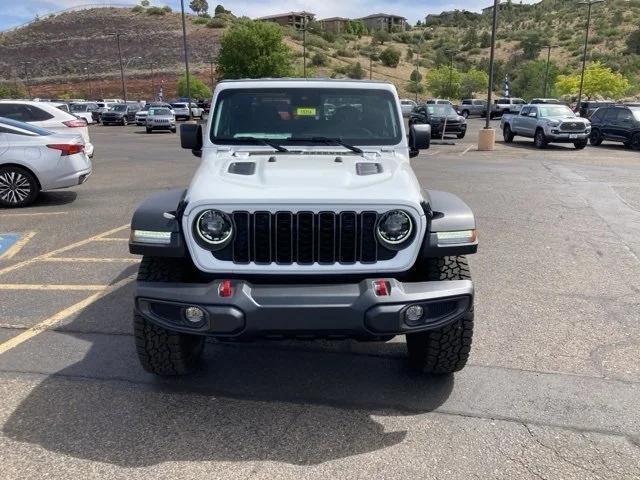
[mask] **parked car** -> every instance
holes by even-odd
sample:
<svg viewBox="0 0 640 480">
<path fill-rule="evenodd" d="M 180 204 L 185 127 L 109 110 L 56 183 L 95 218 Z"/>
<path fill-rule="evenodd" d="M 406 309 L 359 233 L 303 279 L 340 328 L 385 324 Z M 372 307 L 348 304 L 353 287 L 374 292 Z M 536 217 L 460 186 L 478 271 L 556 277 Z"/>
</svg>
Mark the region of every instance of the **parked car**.
<svg viewBox="0 0 640 480">
<path fill-rule="evenodd" d="M 21 207 L 32 203 L 41 191 L 70 187 L 84 183 L 92 172 L 91 162 L 86 154 L 84 142 L 81 134 L 66 134 L 56 133 L 27 123 L 0 117 L 0 207 Z M 29 150 L 30 154 L 25 156 L 25 149 Z"/>
<path fill-rule="evenodd" d="M 495 117 L 510 113 L 519 113 L 523 105 L 527 104 L 523 99 L 517 98 L 499 98 L 495 100 L 491 110 L 491 118 L 495 118 Z"/>
<path fill-rule="evenodd" d="M 451 101 L 450 100 L 442 99 L 429 99 L 424 103 L 429 104 L 440 104 L 447 105 L 445 104 L 452 105 L 453 105 Z"/>
<path fill-rule="evenodd" d="M 422 188 L 408 161 L 429 145 L 429 125 L 412 125 L 407 139 L 395 86 L 384 82 L 289 79 L 219 82 L 214 93 L 216 120 L 206 125 L 191 123 L 181 125 L 181 145 L 202 159 L 188 187 L 158 192 L 143 202 L 132 215 L 129 252 L 142 256 L 132 305 L 136 350 L 143 369 L 158 375 L 183 375 L 198 365 L 207 336 L 229 340 L 272 338 L 352 338 L 386 342 L 396 335 L 405 335 L 409 365 L 422 374 L 450 375 L 466 366 L 474 332 L 473 284 L 465 256 L 477 251 L 476 223 L 472 210 L 454 194 Z M 280 115 L 272 99 L 282 100 L 288 115 Z M 335 106 L 335 113 L 328 117 L 322 113 L 326 102 Z"/>
<path fill-rule="evenodd" d="M 467 123 L 465 118 L 457 113 L 451 104 L 425 104 L 416 106 L 409 117 L 409 125 L 424 124 L 430 124 L 432 137 L 437 138 L 442 137 L 444 131 L 445 135 L 449 134 L 454 135 L 459 139 L 464 138 L 467 130 Z"/>
<path fill-rule="evenodd" d="M 147 105 L 146 105 L 136 112 L 135 117 L 135 121 L 136 125 L 140 126 L 144 126 L 146 124 L 146 120 L 150 106 L 148 103 Z"/>
<path fill-rule="evenodd" d="M 105 103 L 125 103 L 123 99 L 109 98 L 104 99 L 100 100 Z"/>
<path fill-rule="evenodd" d="M 592 126 L 590 137 L 590 143 L 594 146 L 598 146 L 604 141 L 610 141 L 621 142 L 627 147 L 633 148 L 635 150 L 640 150 L 640 106 L 633 106 L 619 105 L 621 106 L 599 107 L 593 114 L 590 119 Z"/>
<path fill-rule="evenodd" d="M 101 120 L 104 125 L 118 124 L 122 125 L 126 125 L 130 122 L 135 122 L 135 114 L 140 108 L 138 104 L 128 104 L 122 103 L 113 105 L 111 109 L 101 115 Z"/>
<path fill-rule="evenodd" d="M 466 118 L 472 115 L 477 115 L 483 117 L 487 116 L 486 115 L 487 104 L 486 100 L 470 99 L 463 99 L 459 107 L 460 115 Z"/>
<path fill-rule="evenodd" d="M 186 102 L 175 102 L 170 104 L 174 112 L 176 119 L 190 119 L 190 114 L 189 109 Z M 203 109 L 198 107 L 197 104 L 192 102 L 191 104 L 191 116 L 197 118 L 201 118 L 203 114 Z"/>
<path fill-rule="evenodd" d="M 176 131 L 176 119 L 171 110 L 165 107 L 151 107 L 148 112 L 147 116 L 145 120 L 146 130 L 147 133 L 152 133 L 153 130 L 169 130 L 174 134 Z"/>
<path fill-rule="evenodd" d="M 72 103 L 69 105 L 70 113 L 86 120 L 89 125 L 97 122 L 94 116 L 94 112 L 98 111 L 99 108 L 97 103 L 87 102 L 77 103 Z"/>
<path fill-rule="evenodd" d="M 403 117 L 409 117 L 414 108 L 418 105 L 417 104 L 416 102 L 410 99 L 400 99 L 401 110 L 402 112 Z"/>
<path fill-rule="evenodd" d="M 556 104 L 563 105 L 565 104 L 561 101 L 557 99 L 549 98 L 534 98 L 528 103 L 533 104 Z"/>
<path fill-rule="evenodd" d="M 61 110 L 48 103 L 22 100 L 0 100 L 0 116 L 14 120 L 25 122 L 57 133 L 68 134 L 80 134 L 83 138 L 85 146 L 85 151 L 88 156 L 92 157 L 94 153 L 94 147 L 91 141 L 86 120 L 78 118 L 71 114 Z"/>
<path fill-rule="evenodd" d="M 568 106 L 554 104 L 540 105 L 524 105 L 519 115 L 505 114 L 501 120 L 501 128 L 503 132 L 503 138 L 506 143 L 511 143 L 515 136 L 522 136 L 534 139 L 534 145 L 538 148 L 545 148 L 548 143 L 573 143 L 576 149 L 583 149 L 587 144 L 591 129 L 591 125 L 588 120 L 577 116 Z"/>
<path fill-rule="evenodd" d="M 589 119 L 596 110 L 600 108 L 605 107 L 615 106 L 617 102 L 609 101 L 582 101 L 579 108 L 577 113 L 582 117 Z"/>
</svg>

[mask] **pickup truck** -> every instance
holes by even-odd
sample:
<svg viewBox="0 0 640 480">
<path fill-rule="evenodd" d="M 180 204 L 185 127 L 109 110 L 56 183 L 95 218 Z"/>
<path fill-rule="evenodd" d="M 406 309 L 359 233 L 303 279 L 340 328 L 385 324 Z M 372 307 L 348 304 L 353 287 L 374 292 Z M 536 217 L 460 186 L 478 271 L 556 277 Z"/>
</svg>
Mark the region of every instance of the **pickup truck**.
<svg viewBox="0 0 640 480">
<path fill-rule="evenodd" d="M 525 100 L 518 98 L 497 98 L 492 106 L 491 114 L 491 118 L 499 116 L 510 113 L 517 113 L 521 111 L 522 106 L 526 104 Z"/>
<path fill-rule="evenodd" d="M 591 132 L 591 125 L 589 121 L 579 117 L 568 107 L 564 105 L 546 104 L 526 105 L 522 107 L 519 115 L 504 114 L 501 120 L 501 128 L 503 132 L 503 138 L 506 143 L 511 143 L 515 136 L 522 136 L 534 139 L 534 145 L 538 148 L 545 148 L 548 143 L 573 143 L 576 149 L 583 149 L 586 145 Z"/>
<path fill-rule="evenodd" d="M 470 99 L 463 99 L 459 108 L 460 115 L 466 118 L 472 115 L 476 115 L 484 117 L 486 114 L 486 100 Z"/>
</svg>

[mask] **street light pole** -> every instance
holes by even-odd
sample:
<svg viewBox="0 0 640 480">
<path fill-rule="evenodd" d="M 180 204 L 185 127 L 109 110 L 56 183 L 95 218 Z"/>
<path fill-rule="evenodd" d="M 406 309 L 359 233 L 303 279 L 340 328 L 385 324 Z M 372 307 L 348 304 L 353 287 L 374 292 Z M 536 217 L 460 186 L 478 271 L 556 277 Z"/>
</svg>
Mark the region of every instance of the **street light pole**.
<svg viewBox="0 0 640 480">
<path fill-rule="evenodd" d="M 92 96 L 92 87 L 91 78 L 87 67 L 84 67 L 84 71 L 87 77 L 87 81 L 89 86 L 88 99 L 90 100 Z"/>
<path fill-rule="evenodd" d="M 183 40 L 183 44 L 185 60 L 185 67 L 187 94 L 187 100 L 189 115 L 189 119 L 191 119 L 191 100 L 190 77 L 189 67 L 188 52 L 187 40 L 186 29 L 186 24 L 184 6 L 184 0 L 181 0 L 181 16 L 182 20 Z"/>
<path fill-rule="evenodd" d="M 27 88 L 29 101 L 32 97 L 31 93 L 31 89 L 29 75 L 27 65 L 31 64 L 31 62 L 20 62 L 23 67 L 24 71 L 25 79 L 25 83 Z"/>
<path fill-rule="evenodd" d="M 549 73 L 550 61 L 550 57 L 551 49 L 557 47 L 557 45 L 547 45 L 542 47 L 548 49 L 548 51 L 545 76 L 544 83 L 544 90 L 543 88 L 544 93 L 544 97 L 547 98 L 548 79 Z"/>
<path fill-rule="evenodd" d="M 485 129 L 490 129 L 490 120 L 492 104 L 492 93 L 494 85 L 494 69 L 495 49 L 495 45 L 497 26 L 497 21 L 499 4 L 499 0 L 494 0 L 492 25 L 491 44 L 489 66 L 489 81 L 487 103 Z"/>
<path fill-rule="evenodd" d="M 155 98 L 155 81 L 154 64 L 152 61 L 150 64 L 151 78 L 152 90 L 153 98 Z"/>
<path fill-rule="evenodd" d="M 602 3 L 606 0 L 587 0 L 579 2 L 581 4 L 586 4 L 588 7 L 588 11 L 586 27 L 585 36 L 582 65 L 580 85 L 576 108 L 580 111 L 582 95 L 583 94 L 584 78 L 586 63 L 587 52 L 589 35 L 591 13 L 592 5 L 599 3 Z"/>
<path fill-rule="evenodd" d="M 214 71 L 214 58 L 212 57 L 209 58 L 210 70 L 210 75 L 211 87 L 211 91 L 215 90 L 214 89 L 215 84 Z"/>
<path fill-rule="evenodd" d="M 123 99 L 126 104 L 127 98 L 127 94 L 125 81 L 124 70 L 124 66 L 123 62 L 120 41 L 120 36 L 124 34 L 119 32 L 108 34 L 116 37 L 117 42 L 117 46 L 119 58 L 119 64 L 120 68 L 121 78 L 122 91 Z"/>
<path fill-rule="evenodd" d="M 449 100 L 451 99 L 453 95 L 452 88 L 452 82 L 453 64 L 454 56 L 455 52 L 453 52 L 449 51 L 450 58 L 449 79 L 449 85 L 448 90 L 449 96 Z"/>
<path fill-rule="evenodd" d="M 303 16 L 303 25 L 302 29 L 303 33 L 303 72 L 304 78 L 307 78 L 306 54 L 306 16 Z"/>
</svg>

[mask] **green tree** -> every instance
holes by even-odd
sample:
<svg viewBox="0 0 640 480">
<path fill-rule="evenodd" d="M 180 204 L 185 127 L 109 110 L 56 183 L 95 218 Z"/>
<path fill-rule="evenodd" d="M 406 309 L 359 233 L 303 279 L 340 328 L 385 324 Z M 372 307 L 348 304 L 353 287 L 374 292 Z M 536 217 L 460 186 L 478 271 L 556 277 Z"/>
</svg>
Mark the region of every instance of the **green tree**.
<svg viewBox="0 0 640 480">
<path fill-rule="evenodd" d="M 545 95 L 544 89 L 546 70 L 546 60 L 534 60 L 521 64 L 511 82 L 511 90 L 514 95 L 525 98 L 544 97 Z M 554 85 L 559 74 L 559 70 L 555 63 L 550 62 L 549 68 L 548 89 L 547 95 L 554 96 Z"/>
<path fill-rule="evenodd" d="M 430 71 L 427 75 L 427 85 L 430 92 L 437 97 L 458 98 L 459 99 L 462 79 L 462 75 L 455 67 L 441 66 Z"/>
<path fill-rule="evenodd" d="M 462 40 L 463 45 L 468 49 L 475 47 L 478 43 L 479 39 L 477 34 L 476 27 L 470 27 L 466 32 Z"/>
<path fill-rule="evenodd" d="M 629 88 L 630 84 L 628 79 L 621 74 L 612 70 L 599 62 L 593 62 L 586 67 L 585 72 L 583 91 L 583 95 L 588 98 L 598 95 L 605 97 L 617 99 L 623 96 Z M 579 94 L 580 77 L 579 73 L 574 75 L 559 75 L 556 82 L 556 89 L 561 94 L 568 94 L 575 95 Z"/>
<path fill-rule="evenodd" d="M 416 81 L 411 80 L 407 83 L 406 88 L 406 90 L 410 93 L 416 94 L 420 94 L 424 93 L 425 89 L 424 85 L 420 82 L 416 82 Z"/>
<path fill-rule="evenodd" d="M 480 38 L 480 48 L 489 48 L 491 44 L 491 34 L 487 31 L 483 31 Z"/>
<path fill-rule="evenodd" d="M 218 4 L 215 8 L 214 13 L 216 16 L 222 14 L 231 14 L 231 11 L 224 8 L 222 5 Z"/>
<path fill-rule="evenodd" d="M 410 77 L 410 81 L 419 83 L 422 81 L 423 77 L 419 70 L 415 69 L 411 72 Z"/>
<path fill-rule="evenodd" d="M 209 6 L 207 0 L 191 0 L 190 4 L 189 5 L 192 11 L 194 11 L 197 15 L 201 15 L 206 14 L 209 8 Z"/>
<path fill-rule="evenodd" d="M 150 6 L 150 1 L 148 0 L 141 0 L 140 2 L 140 6 L 145 7 L 145 8 Z"/>
<path fill-rule="evenodd" d="M 204 82 L 190 74 L 189 80 L 190 90 L 190 95 L 192 99 L 198 98 L 203 99 L 210 98 L 212 94 L 211 90 Z M 177 85 L 177 95 L 180 97 L 186 97 L 188 93 L 187 88 L 186 74 L 183 74 L 179 79 Z"/>
<path fill-rule="evenodd" d="M 640 29 L 633 31 L 626 39 L 627 52 L 631 54 L 640 54 Z"/>
<path fill-rule="evenodd" d="M 234 79 L 239 78 L 283 77 L 291 75 L 292 71 L 291 61 L 292 55 L 290 50 L 284 42 L 282 30 L 275 24 L 267 22 L 258 22 L 250 20 L 239 20 L 220 39 L 220 49 L 217 59 L 217 70 L 220 78 Z"/>
<path fill-rule="evenodd" d="M 324 53 L 320 52 L 316 52 L 312 57 L 311 60 L 311 64 L 315 66 L 326 66 L 330 64 L 328 56 Z"/>
<path fill-rule="evenodd" d="M 523 51 L 524 58 L 531 60 L 537 58 L 540 52 L 543 45 L 542 37 L 540 33 L 536 31 L 531 31 L 526 34 L 524 38 L 520 42 L 520 47 Z"/>
<path fill-rule="evenodd" d="M 470 98 L 477 92 L 486 91 L 488 87 L 489 77 L 487 73 L 483 71 L 475 69 L 471 69 L 463 74 L 462 77 L 460 90 L 462 97 L 466 97 Z"/>
<path fill-rule="evenodd" d="M 397 49 L 393 47 L 389 47 L 384 50 L 380 55 L 380 60 L 382 64 L 388 67 L 396 68 L 400 61 L 401 56 L 401 52 Z"/>
<path fill-rule="evenodd" d="M 27 97 L 27 90 L 22 83 L 14 84 L 5 83 L 7 84 L 0 84 L 0 98 L 23 98 Z"/>
<path fill-rule="evenodd" d="M 373 34 L 372 43 L 377 44 L 384 45 L 384 43 L 390 41 L 391 37 L 390 33 L 385 30 L 376 30 Z"/>
</svg>

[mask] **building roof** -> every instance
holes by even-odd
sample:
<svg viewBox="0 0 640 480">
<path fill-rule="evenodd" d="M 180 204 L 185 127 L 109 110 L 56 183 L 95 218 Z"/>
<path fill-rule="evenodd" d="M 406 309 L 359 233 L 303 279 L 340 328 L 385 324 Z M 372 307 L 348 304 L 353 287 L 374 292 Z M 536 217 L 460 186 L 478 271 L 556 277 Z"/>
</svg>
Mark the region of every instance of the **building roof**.
<svg viewBox="0 0 640 480">
<path fill-rule="evenodd" d="M 289 12 L 259 17 L 258 16 L 257 20 L 263 20 L 279 18 L 287 17 L 292 16 L 304 16 L 315 17 L 315 14 L 310 12 L 304 11 L 293 11 Z"/>
<path fill-rule="evenodd" d="M 398 15 L 382 13 L 375 13 L 377 14 L 373 14 L 358 18 L 361 20 L 383 17 L 399 18 L 400 19 L 406 20 L 406 18 L 402 16 Z"/>
<path fill-rule="evenodd" d="M 320 22 L 339 21 L 350 21 L 350 19 L 349 18 L 341 17 L 329 17 L 331 18 L 327 18 L 319 20 Z"/>
</svg>

